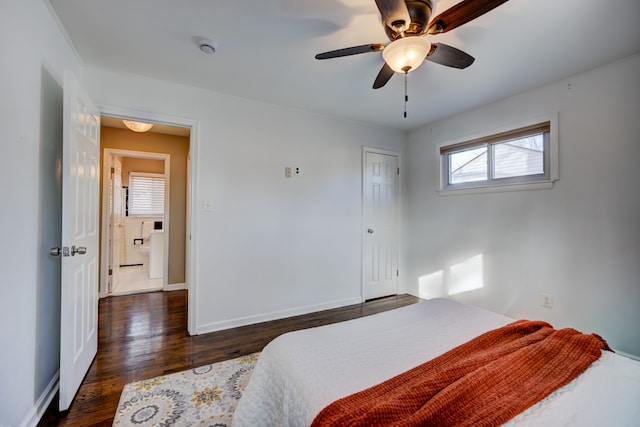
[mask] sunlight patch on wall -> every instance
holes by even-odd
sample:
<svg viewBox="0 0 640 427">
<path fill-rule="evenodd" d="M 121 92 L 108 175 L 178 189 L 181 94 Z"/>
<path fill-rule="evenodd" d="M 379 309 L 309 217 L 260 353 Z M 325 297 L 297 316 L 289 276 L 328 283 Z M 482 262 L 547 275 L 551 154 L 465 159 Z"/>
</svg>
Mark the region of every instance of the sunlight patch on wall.
<svg viewBox="0 0 640 427">
<path fill-rule="evenodd" d="M 418 282 L 418 296 L 423 299 L 428 299 L 459 294 L 483 288 L 484 282 L 483 255 L 479 254 L 459 263 L 450 266 L 438 271 L 419 277 Z"/>
<path fill-rule="evenodd" d="M 484 287 L 483 262 L 482 253 L 450 267 L 450 273 L 448 291 L 449 296 L 483 288 Z"/>
<path fill-rule="evenodd" d="M 446 293 L 445 292 L 443 278 L 443 271 L 441 270 L 419 278 L 419 298 L 424 299 L 430 299 L 442 296 Z"/>
</svg>

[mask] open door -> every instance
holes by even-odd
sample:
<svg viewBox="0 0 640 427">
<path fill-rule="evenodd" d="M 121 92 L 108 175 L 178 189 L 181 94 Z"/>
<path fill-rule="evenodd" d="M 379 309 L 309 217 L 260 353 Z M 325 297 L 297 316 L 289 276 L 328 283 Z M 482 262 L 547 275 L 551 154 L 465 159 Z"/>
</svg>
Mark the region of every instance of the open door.
<svg viewBox="0 0 640 427">
<path fill-rule="evenodd" d="M 86 95 L 72 74 L 67 72 L 64 77 L 63 161 L 62 178 L 63 203 L 62 212 L 61 288 L 61 328 L 59 409 L 63 411 L 68 409 L 97 352 L 99 228 L 99 175 L 100 161 L 99 144 L 100 116 L 97 109 Z"/>
<path fill-rule="evenodd" d="M 111 294 L 118 285 L 119 281 L 121 237 L 123 228 L 123 209 L 122 162 L 119 156 L 110 155 L 110 162 L 105 162 L 105 166 L 110 163 L 109 186 L 109 213 L 108 248 L 108 269 L 107 280 L 108 284 L 107 295 Z"/>
</svg>

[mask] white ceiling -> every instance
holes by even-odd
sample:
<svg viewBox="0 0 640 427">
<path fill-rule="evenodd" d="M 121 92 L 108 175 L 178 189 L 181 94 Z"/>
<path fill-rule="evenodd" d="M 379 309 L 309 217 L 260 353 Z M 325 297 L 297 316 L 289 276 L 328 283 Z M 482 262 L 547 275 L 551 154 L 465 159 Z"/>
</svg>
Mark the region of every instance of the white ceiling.
<svg viewBox="0 0 640 427">
<path fill-rule="evenodd" d="M 108 0 L 49 0 L 82 60 L 88 65 L 182 83 L 232 95 L 365 121 L 407 130 L 446 116 L 482 105 L 597 66 L 640 52 L 640 0 L 511 0 L 487 14 L 448 33 L 429 37 L 432 42 L 445 43 L 463 50 L 476 58 L 475 63 L 465 70 L 457 70 L 426 61 L 421 67 L 408 75 L 408 118 L 403 118 L 404 83 L 401 75 L 395 75 L 385 87 L 374 91 L 371 86 L 383 62 L 380 52 L 320 61 L 313 58 L 316 53 L 368 43 L 388 43 L 374 0 Z M 197 40 L 210 38 L 218 44 L 216 54 L 207 55 L 199 51 Z M 456 4 L 458 0 L 440 0 L 435 2 L 434 16 Z"/>
</svg>

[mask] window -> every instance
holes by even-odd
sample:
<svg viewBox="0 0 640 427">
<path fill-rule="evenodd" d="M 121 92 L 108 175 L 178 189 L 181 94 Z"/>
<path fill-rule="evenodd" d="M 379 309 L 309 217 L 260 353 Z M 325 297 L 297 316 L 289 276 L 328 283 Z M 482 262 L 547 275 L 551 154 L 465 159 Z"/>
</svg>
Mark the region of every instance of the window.
<svg viewBox="0 0 640 427">
<path fill-rule="evenodd" d="M 516 185 L 544 183 L 547 188 L 557 177 L 557 146 L 555 135 L 555 116 L 549 120 L 502 131 L 494 134 L 445 145 L 440 147 L 441 169 L 441 191 L 470 189 L 483 189 Z"/>
<path fill-rule="evenodd" d="M 127 216 L 154 216 L 152 217 L 164 216 L 165 194 L 165 179 L 163 175 L 137 172 L 129 172 L 129 182 L 127 206 Z"/>
</svg>

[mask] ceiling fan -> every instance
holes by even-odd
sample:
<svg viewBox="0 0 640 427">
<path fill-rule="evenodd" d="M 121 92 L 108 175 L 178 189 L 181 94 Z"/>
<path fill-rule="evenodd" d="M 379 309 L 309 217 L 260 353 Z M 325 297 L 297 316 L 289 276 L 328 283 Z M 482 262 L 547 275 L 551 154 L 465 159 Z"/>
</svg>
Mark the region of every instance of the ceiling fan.
<svg viewBox="0 0 640 427">
<path fill-rule="evenodd" d="M 432 43 L 424 36 L 448 32 L 488 12 L 509 0 L 464 0 L 440 14 L 430 21 L 433 5 L 431 0 L 375 0 L 381 15 L 387 36 L 391 42 L 387 45 L 376 43 L 345 48 L 317 54 L 315 58 L 320 60 L 381 51 L 385 63 L 374 81 L 373 89 L 382 88 L 396 72 L 407 74 L 420 66 L 425 59 L 446 66 L 463 69 L 471 65 L 475 59 L 468 54 L 456 48 L 440 43 Z"/>
</svg>

